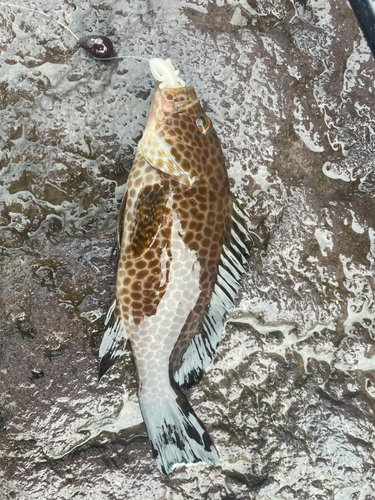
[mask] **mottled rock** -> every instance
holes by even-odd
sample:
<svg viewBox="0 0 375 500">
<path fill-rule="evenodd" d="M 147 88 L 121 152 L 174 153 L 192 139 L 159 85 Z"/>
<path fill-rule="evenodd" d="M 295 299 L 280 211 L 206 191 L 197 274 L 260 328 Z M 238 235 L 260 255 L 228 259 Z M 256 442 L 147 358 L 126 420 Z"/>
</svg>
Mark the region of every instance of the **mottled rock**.
<svg viewBox="0 0 375 500">
<path fill-rule="evenodd" d="M 80 50 L 76 40 L 59 26 L 33 13 L 0 7 L 0 475 L 2 498 L 60 500 L 72 498 L 107 499 L 371 500 L 375 498 L 374 478 L 375 330 L 375 208 L 374 195 L 375 63 L 345 0 L 287 1 L 200 0 L 116 3 L 82 1 L 78 3 L 34 0 L 27 5 L 52 15 L 80 37 L 96 33 L 110 36 L 118 54 L 171 58 L 184 80 L 195 88 L 222 142 L 234 191 L 254 218 L 263 220 L 269 231 L 267 247 L 254 249 L 237 306 L 231 313 L 218 353 L 199 385 L 188 392 L 191 402 L 216 443 L 222 461 L 216 466 L 180 467 L 167 479 L 155 467 L 137 404 L 135 371 L 130 349 L 102 382 L 97 383 L 97 351 L 115 280 L 115 258 L 111 257 L 116 219 L 128 171 L 147 119 L 153 82 L 146 62 L 129 59 L 98 62 Z"/>
</svg>

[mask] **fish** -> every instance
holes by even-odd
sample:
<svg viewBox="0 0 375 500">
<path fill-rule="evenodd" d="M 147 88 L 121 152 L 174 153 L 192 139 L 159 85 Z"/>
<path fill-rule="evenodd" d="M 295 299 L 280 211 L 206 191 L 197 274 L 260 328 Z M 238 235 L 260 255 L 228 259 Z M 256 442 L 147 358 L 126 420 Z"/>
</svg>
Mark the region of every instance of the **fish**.
<svg viewBox="0 0 375 500">
<path fill-rule="evenodd" d="M 177 465 L 204 462 L 217 465 L 219 459 L 218 452 L 203 423 L 194 411 L 182 389 L 197 383 L 214 356 L 222 334 L 225 313 L 231 308 L 239 290 L 241 277 L 245 271 L 252 242 L 253 227 L 229 188 L 228 176 L 220 142 L 210 119 L 204 112 L 193 87 L 186 86 L 171 88 L 158 82 L 155 87 L 148 120 L 127 181 L 117 225 L 118 265 L 114 296 L 105 321 L 105 330 L 99 352 L 99 380 L 123 353 L 129 339 L 137 372 L 139 404 L 157 467 L 164 475 L 169 475 Z"/>
</svg>

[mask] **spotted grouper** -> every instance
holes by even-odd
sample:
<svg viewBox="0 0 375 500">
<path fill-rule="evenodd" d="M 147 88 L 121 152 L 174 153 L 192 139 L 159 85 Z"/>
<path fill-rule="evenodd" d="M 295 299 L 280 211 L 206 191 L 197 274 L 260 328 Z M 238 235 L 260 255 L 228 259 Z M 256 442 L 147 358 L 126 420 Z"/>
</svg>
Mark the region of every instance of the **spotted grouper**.
<svg viewBox="0 0 375 500">
<path fill-rule="evenodd" d="M 186 85 L 172 72 L 173 79 L 165 79 L 156 61 L 153 73 L 162 83 L 156 84 L 149 117 L 127 183 L 118 221 L 118 236 L 119 258 L 114 299 L 106 320 L 106 327 L 99 353 L 99 378 L 103 375 L 123 353 L 126 341 L 130 341 L 137 371 L 139 404 L 157 466 L 163 473 L 169 475 L 176 464 L 203 462 L 218 463 L 218 453 L 208 433 L 180 388 L 197 382 L 214 355 L 222 333 L 224 315 L 231 306 L 239 288 L 239 281 L 244 269 L 250 239 L 249 226 L 242 211 L 229 190 L 228 178 L 221 146 L 210 119 L 203 111 L 193 88 Z"/>
</svg>

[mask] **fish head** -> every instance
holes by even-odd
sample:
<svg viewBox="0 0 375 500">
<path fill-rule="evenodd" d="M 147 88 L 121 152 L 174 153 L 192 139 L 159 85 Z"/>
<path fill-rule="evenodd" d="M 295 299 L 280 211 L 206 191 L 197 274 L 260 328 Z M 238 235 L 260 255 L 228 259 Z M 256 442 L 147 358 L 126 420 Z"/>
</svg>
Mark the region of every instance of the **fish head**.
<svg viewBox="0 0 375 500">
<path fill-rule="evenodd" d="M 224 168 L 224 161 L 220 143 L 210 119 L 204 112 L 192 87 L 166 88 L 161 89 L 158 83 L 156 85 L 149 117 L 140 145 L 141 153 L 150 165 L 163 172 L 177 178 L 181 183 L 191 186 L 206 174 L 206 168 L 214 162 Z"/>
</svg>

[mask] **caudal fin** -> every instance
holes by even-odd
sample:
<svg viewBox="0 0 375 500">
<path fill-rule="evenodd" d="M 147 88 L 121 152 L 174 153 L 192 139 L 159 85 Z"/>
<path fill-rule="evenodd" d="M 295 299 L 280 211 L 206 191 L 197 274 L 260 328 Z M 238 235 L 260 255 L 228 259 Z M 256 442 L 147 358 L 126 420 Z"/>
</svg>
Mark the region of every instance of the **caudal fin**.
<svg viewBox="0 0 375 500">
<path fill-rule="evenodd" d="M 156 464 L 160 471 L 168 476 L 177 464 L 193 464 L 199 462 L 203 462 L 215 464 L 219 462 L 219 456 L 213 443 L 201 420 L 197 417 L 184 395 L 178 392 L 174 392 L 172 387 L 170 397 L 157 403 L 143 399 L 140 393 L 140 406 L 147 429 L 149 438 Z"/>
</svg>

